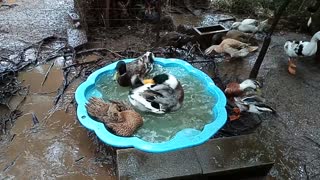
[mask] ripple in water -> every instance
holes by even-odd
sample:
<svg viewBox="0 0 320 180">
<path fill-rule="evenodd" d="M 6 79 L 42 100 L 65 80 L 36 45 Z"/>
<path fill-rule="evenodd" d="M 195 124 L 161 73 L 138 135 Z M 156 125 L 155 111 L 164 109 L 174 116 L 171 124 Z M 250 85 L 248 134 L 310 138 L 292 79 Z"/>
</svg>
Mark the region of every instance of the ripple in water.
<svg viewBox="0 0 320 180">
<path fill-rule="evenodd" d="M 178 67 L 172 67 L 168 66 L 164 68 L 158 64 L 150 75 L 151 77 L 157 74 L 163 73 L 165 72 L 174 75 L 181 83 L 184 89 L 185 95 L 182 108 L 177 111 L 161 115 L 150 113 L 140 112 L 144 120 L 143 126 L 133 135 L 146 141 L 155 142 L 161 142 L 170 140 L 176 133 L 185 128 L 193 128 L 198 130 L 202 130 L 204 126 L 213 120 L 213 114 L 212 109 L 214 105 L 214 97 L 208 92 L 207 92 L 205 87 L 198 79 L 187 72 L 184 68 Z M 120 86 L 114 81 L 112 79 L 113 74 L 108 73 L 105 74 L 97 81 L 96 86 L 99 91 L 103 94 L 103 99 L 107 101 L 108 99 L 121 100 L 126 100 L 129 104 L 128 97 L 129 88 Z"/>
</svg>

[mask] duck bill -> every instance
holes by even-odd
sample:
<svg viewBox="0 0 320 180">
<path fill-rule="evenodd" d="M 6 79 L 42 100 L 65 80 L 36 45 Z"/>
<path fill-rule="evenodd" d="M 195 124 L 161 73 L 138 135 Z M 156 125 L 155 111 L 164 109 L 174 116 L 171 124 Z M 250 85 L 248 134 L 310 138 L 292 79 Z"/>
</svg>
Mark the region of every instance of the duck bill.
<svg viewBox="0 0 320 180">
<path fill-rule="evenodd" d="M 144 79 L 143 82 L 143 84 L 155 84 L 154 80 L 152 79 Z"/>
<path fill-rule="evenodd" d="M 113 77 L 113 80 L 116 81 L 117 80 L 119 76 L 119 72 L 116 72 Z"/>
</svg>

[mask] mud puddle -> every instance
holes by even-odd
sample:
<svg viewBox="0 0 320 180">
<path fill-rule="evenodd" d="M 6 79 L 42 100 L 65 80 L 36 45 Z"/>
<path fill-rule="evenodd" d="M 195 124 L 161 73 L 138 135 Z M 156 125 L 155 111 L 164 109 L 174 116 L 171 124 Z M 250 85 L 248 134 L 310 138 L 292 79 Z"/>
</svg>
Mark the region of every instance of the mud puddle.
<svg viewBox="0 0 320 180">
<path fill-rule="evenodd" d="M 115 179 L 113 169 L 112 160 L 102 162 L 97 160 L 95 152 L 96 148 L 88 136 L 87 131 L 78 123 L 74 112 L 65 113 L 64 109 L 58 110 L 49 117 L 57 90 L 63 79 L 61 68 L 58 64 L 52 68 L 42 88 L 41 84 L 46 72 L 50 65 L 42 65 L 35 68 L 30 71 L 20 73 L 19 79 L 22 80 L 24 85 L 30 85 L 30 91 L 24 102 L 21 109 L 24 114 L 16 120 L 15 124 L 11 130 L 11 141 L 2 147 L 0 151 L 0 178 L 31 179 L 69 179 L 73 178 L 90 179 Z M 32 112 L 36 114 L 40 124 L 34 125 L 32 118 Z M 69 88 L 71 92 L 75 92 L 76 86 Z M 72 97 L 73 93 L 67 93 Z M 13 108 L 15 103 L 12 103 Z M 13 102 L 19 102 L 18 100 Z"/>
</svg>

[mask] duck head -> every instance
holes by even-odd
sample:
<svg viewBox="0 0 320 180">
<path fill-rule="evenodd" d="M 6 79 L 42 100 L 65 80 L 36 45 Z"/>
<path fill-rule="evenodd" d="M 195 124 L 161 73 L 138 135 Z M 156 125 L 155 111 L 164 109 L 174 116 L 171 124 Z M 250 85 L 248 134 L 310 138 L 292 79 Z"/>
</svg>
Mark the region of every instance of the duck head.
<svg viewBox="0 0 320 180">
<path fill-rule="evenodd" d="M 119 61 L 117 64 L 115 69 L 116 71 L 114 75 L 113 80 L 116 80 L 114 81 L 119 80 L 117 79 L 121 76 L 124 76 L 125 75 L 127 71 L 126 67 L 126 63 L 123 61 Z"/>
<path fill-rule="evenodd" d="M 153 66 L 155 58 L 154 54 L 153 53 L 148 51 L 149 52 L 147 52 L 138 58 L 138 62 L 140 65 L 144 65 L 147 71 L 146 73 L 148 73 L 152 71 L 153 70 Z"/>
<path fill-rule="evenodd" d="M 172 75 L 170 74 L 158 74 L 160 75 L 156 75 L 153 79 L 154 83 L 157 84 L 163 84 L 168 86 L 172 88 L 172 89 L 176 89 L 179 84 L 178 80 Z"/>
<path fill-rule="evenodd" d="M 289 40 L 285 42 L 284 47 L 284 49 L 287 53 L 289 50 L 290 48 L 291 50 L 291 47 L 294 42 L 294 41 Z"/>
<path fill-rule="evenodd" d="M 231 26 L 230 30 L 231 29 L 235 29 L 239 27 L 241 23 L 242 22 L 234 22 Z"/>
</svg>

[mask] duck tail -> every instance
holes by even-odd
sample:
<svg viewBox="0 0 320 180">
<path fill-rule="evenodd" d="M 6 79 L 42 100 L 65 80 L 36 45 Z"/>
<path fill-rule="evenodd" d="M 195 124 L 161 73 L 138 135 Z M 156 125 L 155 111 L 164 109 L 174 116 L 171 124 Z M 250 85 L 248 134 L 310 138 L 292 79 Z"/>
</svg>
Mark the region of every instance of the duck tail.
<svg viewBox="0 0 320 180">
<path fill-rule="evenodd" d="M 206 54 L 204 55 L 210 55 L 208 54 L 212 53 L 213 50 L 217 49 L 218 45 L 214 45 L 210 46 L 210 47 L 206 49 L 204 53 Z"/>
<path fill-rule="evenodd" d="M 132 89 L 135 89 L 136 88 L 144 85 L 142 81 L 138 75 L 133 75 L 131 79 Z"/>
<path fill-rule="evenodd" d="M 255 51 L 260 47 L 256 46 L 249 46 L 248 50 L 250 51 L 248 52 L 254 52 Z"/>
<path fill-rule="evenodd" d="M 263 104 L 263 105 L 256 106 L 259 111 L 270 112 L 273 114 L 277 114 L 277 112 L 271 107 L 267 105 Z"/>
</svg>

